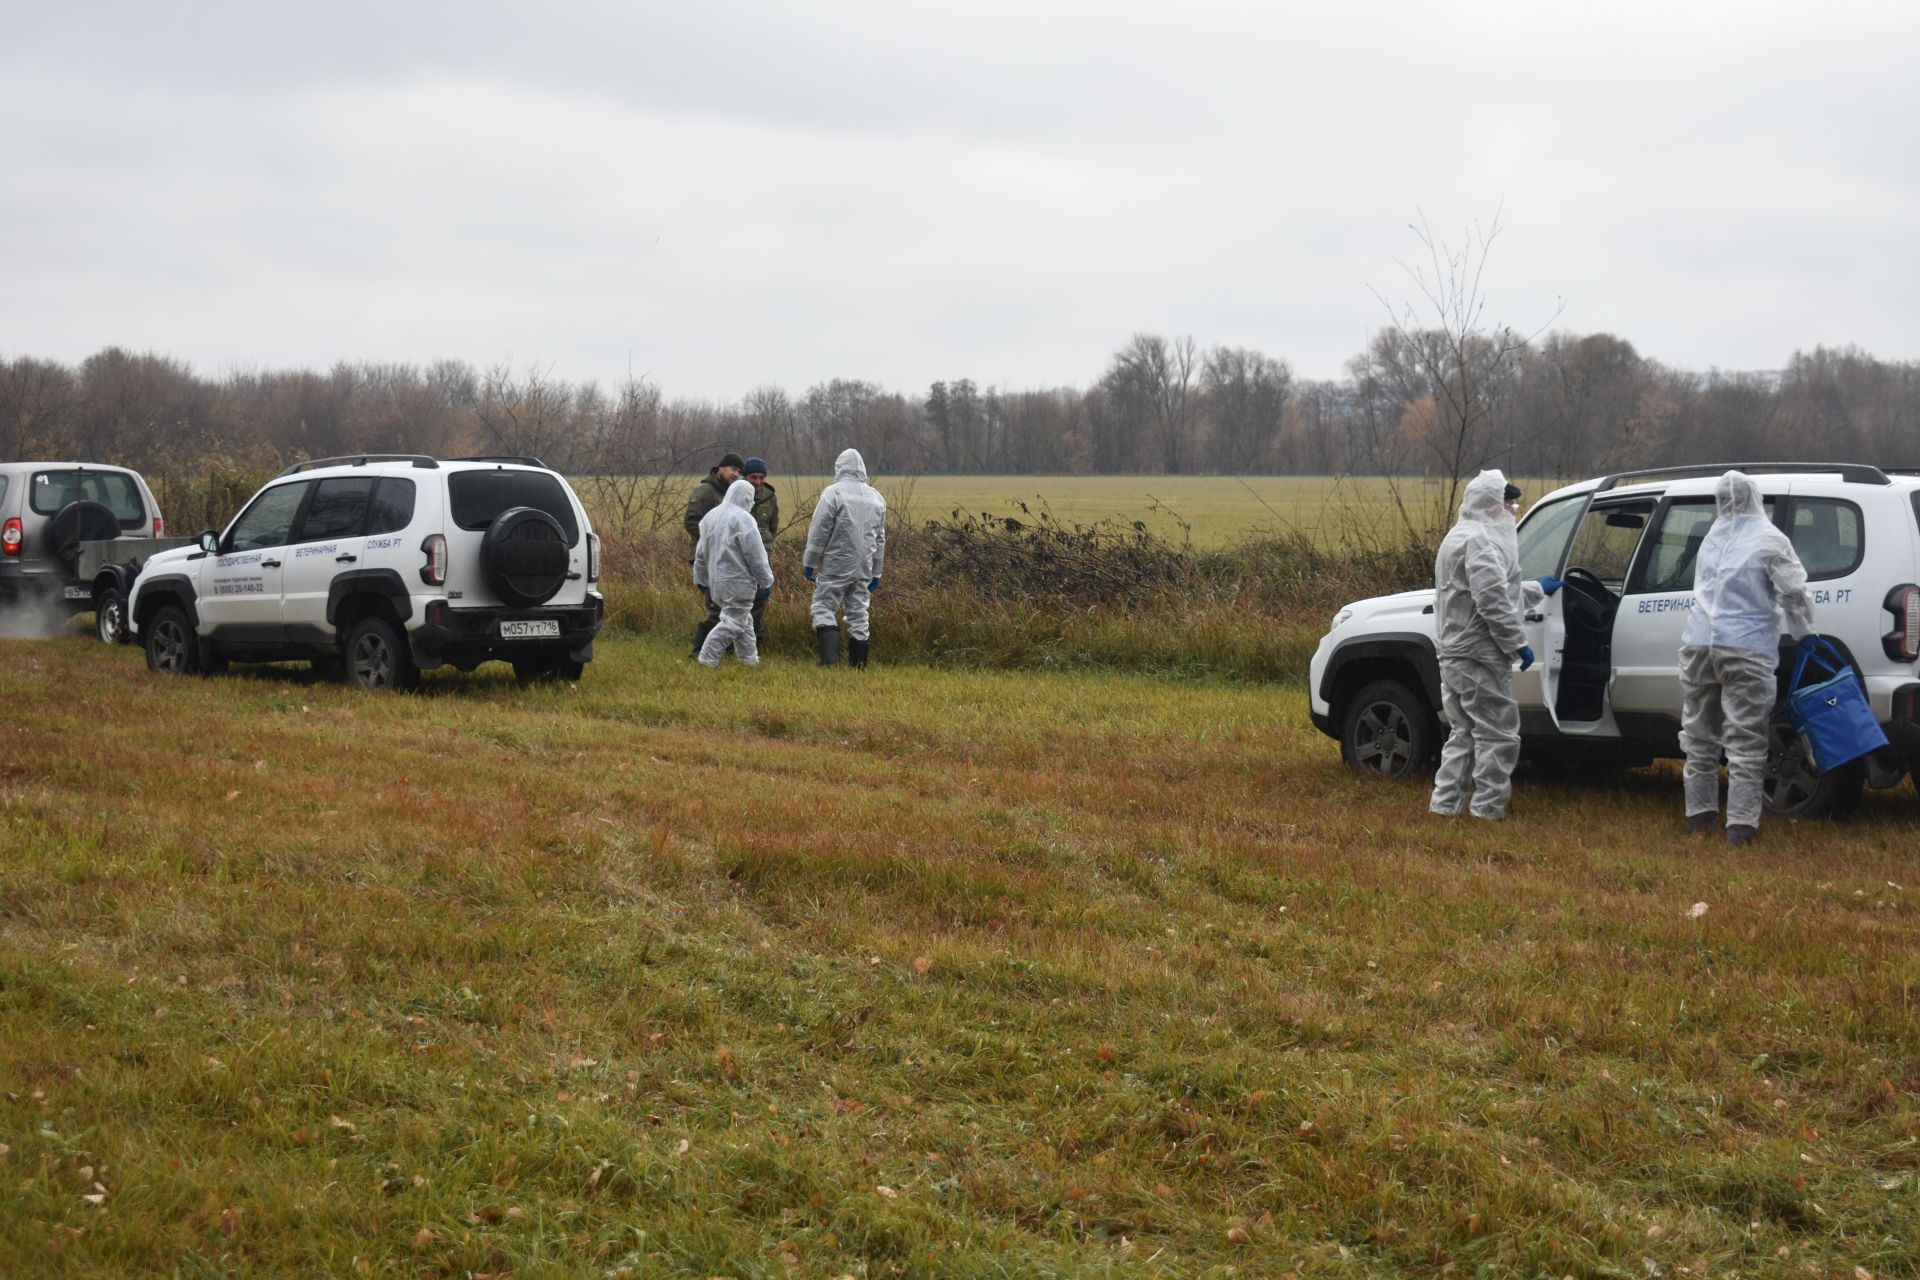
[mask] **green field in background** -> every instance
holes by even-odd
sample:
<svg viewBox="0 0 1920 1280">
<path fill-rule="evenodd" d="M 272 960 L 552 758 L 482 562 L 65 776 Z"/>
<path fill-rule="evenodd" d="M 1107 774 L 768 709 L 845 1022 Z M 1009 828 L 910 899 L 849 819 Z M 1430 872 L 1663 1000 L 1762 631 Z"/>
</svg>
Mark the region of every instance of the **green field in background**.
<svg viewBox="0 0 1920 1280">
<path fill-rule="evenodd" d="M 1401 529 L 1400 504 L 1416 519 L 1431 518 L 1445 503 L 1445 482 L 1418 478 L 1298 476 L 897 476 L 881 474 L 873 478 L 894 510 L 917 522 L 948 517 L 952 511 L 1018 515 L 1021 502 L 1037 513 L 1044 508 L 1064 523 L 1090 524 L 1104 519 L 1139 520 L 1159 534 L 1180 539 L 1183 521 L 1197 545 L 1224 547 L 1251 534 L 1295 529 L 1338 538 L 1356 529 L 1373 534 Z M 825 482 L 821 476 L 772 476 L 788 516 L 816 494 Z M 1550 482 L 1522 481 L 1529 501 L 1549 491 Z"/>
</svg>

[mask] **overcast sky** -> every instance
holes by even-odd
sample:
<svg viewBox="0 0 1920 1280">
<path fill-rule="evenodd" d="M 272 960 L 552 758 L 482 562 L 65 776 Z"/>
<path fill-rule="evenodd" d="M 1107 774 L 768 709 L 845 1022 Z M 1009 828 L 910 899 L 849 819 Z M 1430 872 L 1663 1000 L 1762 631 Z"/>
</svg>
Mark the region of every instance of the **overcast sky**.
<svg viewBox="0 0 1920 1280">
<path fill-rule="evenodd" d="M 202 374 L 358 360 L 535 364 L 574 382 L 646 375 L 671 395 L 734 400 L 755 386 L 860 376 L 911 393 L 942 377 L 1017 388 L 1089 384 L 1135 330 L 1264 349 L 1308 377 L 1334 377 L 1387 317 L 1381 302 L 1416 296 L 1400 264 L 1420 260 L 1413 220 L 1456 246 L 1501 214 L 1484 281 L 1489 321 L 1562 330 L 1622 335 L 1646 355 L 1683 368 L 1777 369 L 1795 348 L 1854 343 L 1886 358 L 1920 358 L 1920 4 L 1201 3 L 642 3 L 120 4 L 0 0 L 0 353 L 77 360 L 109 344 L 182 357 Z"/>
</svg>

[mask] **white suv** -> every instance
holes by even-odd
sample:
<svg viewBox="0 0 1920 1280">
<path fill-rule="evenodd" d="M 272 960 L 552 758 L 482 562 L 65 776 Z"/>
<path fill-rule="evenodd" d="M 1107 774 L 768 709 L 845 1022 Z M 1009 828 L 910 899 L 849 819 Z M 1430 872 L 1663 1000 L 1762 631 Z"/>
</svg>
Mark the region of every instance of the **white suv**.
<svg viewBox="0 0 1920 1280">
<path fill-rule="evenodd" d="M 262 488 L 222 533 L 205 532 L 196 546 L 153 555 L 135 582 L 127 619 L 158 673 L 216 672 L 229 663 L 309 659 L 366 688 L 405 688 L 425 669 L 449 664 L 468 672 L 485 660 L 508 660 L 522 680 L 580 677 L 604 620 L 599 542 L 576 495 L 563 478 L 532 458 L 437 459 L 411 455 L 366 455 L 297 464 Z"/>
<path fill-rule="evenodd" d="M 1729 465 L 1626 473 L 1577 483 L 1547 494 L 1524 516 L 1518 534 L 1523 577 L 1560 576 L 1567 585 L 1524 619 L 1530 644 L 1540 659 L 1513 682 L 1521 713 L 1524 759 L 1555 755 L 1644 765 L 1657 757 L 1678 758 L 1681 697 L 1676 654 L 1692 603 L 1694 558 L 1715 514 L 1713 484 Z M 1864 784 L 1894 786 L 1920 751 L 1920 493 L 1920 477 L 1858 464 L 1732 463 L 1758 481 L 1767 513 L 1790 537 L 1808 573 L 1817 629 L 1851 660 L 1892 745 L 1869 761 L 1822 776 L 1813 770 L 1798 734 L 1776 716 L 1766 786 L 1767 810 L 1794 817 L 1842 816 L 1857 803 Z M 1443 736 L 1431 589 L 1355 602 L 1339 610 L 1310 665 L 1311 716 L 1315 726 L 1338 742 L 1354 770 L 1400 778 L 1430 767 Z M 1782 684 L 1791 673 L 1791 645 L 1783 646 Z"/>
</svg>

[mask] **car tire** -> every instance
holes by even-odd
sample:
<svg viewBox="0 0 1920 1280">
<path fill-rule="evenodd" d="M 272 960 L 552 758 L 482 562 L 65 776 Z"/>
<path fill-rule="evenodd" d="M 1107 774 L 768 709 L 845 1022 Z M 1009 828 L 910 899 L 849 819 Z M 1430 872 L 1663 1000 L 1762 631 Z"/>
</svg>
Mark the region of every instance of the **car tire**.
<svg viewBox="0 0 1920 1280">
<path fill-rule="evenodd" d="M 46 536 L 49 554 L 63 565 L 70 576 L 78 572 L 81 544 L 86 541 L 118 539 L 123 534 L 118 517 L 104 504 L 89 500 L 76 500 L 60 508 L 49 520 Z"/>
<path fill-rule="evenodd" d="M 176 606 L 168 605 L 159 609 L 146 623 L 144 644 L 148 668 L 152 672 L 169 675 L 186 675 L 200 670 L 198 638 L 185 612 Z"/>
<path fill-rule="evenodd" d="M 1823 775 L 1814 770 L 1804 737 L 1786 720 L 1776 720 L 1769 725 L 1769 747 L 1763 793 L 1764 813 L 1779 818 L 1808 820 L 1843 819 L 1851 815 L 1861 800 L 1866 777 L 1864 768 L 1858 761 Z"/>
<path fill-rule="evenodd" d="M 537 607 L 554 597 L 565 583 L 570 569 L 570 552 L 563 528 L 548 512 L 520 506 L 503 512 L 487 527 L 480 545 L 480 565 L 487 587 L 503 604 L 517 608 Z"/>
<path fill-rule="evenodd" d="M 515 660 L 512 664 L 516 676 L 522 684 L 564 682 L 578 682 L 584 674 L 585 664 L 561 654 L 551 656 L 543 655 Z"/>
<path fill-rule="evenodd" d="M 1341 725 L 1340 741 L 1343 758 L 1355 774 L 1401 780 L 1425 771 L 1438 744 L 1438 727 L 1422 696 L 1399 680 L 1385 679 L 1371 682 L 1360 689 L 1348 703 Z"/>
<path fill-rule="evenodd" d="M 419 671 L 398 632 L 383 618 L 367 617 L 352 628 L 347 640 L 344 655 L 347 679 L 355 687 L 372 690 L 399 690 L 413 687 L 419 680 Z"/>
<path fill-rule="evenodd" d="M 118 588 L 108 587 L 99 592 L 95 601 L 95 635 L 103 644 L 116 645 L 125 643 L 128 638 L 125 613 L 125 598 Z"/>
</svg>

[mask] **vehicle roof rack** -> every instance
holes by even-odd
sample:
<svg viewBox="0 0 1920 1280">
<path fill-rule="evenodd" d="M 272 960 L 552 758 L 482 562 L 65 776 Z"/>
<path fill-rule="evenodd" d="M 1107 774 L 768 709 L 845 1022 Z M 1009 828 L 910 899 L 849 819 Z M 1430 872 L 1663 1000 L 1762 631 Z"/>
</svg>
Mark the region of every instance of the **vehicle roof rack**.
<svg viewBox="0 0 1920 1280">
<path fill-rule="evenodd" d="M 447 461 L 460 462 L 472 462 L 523 465 L 548 469 L 539 458 L 527 456 L 493 455 L 475 455 L 448 459 Z"/>
<path fill-rule="evenodd" d="M 396 454 L 356 454 L 307 460 L 295 463 L 279 473 L 280 477 L 292 475 L 306 469 L 332 465 L 346 465 L 363 466 L 370 463 L 407 462 L 418 469 L 438 469 L 438 460 L 426 455 Z"/>
<path fill-rule="evenodd" d="M 1623 484 L 1638 484 L 1652 481 L 1717 476 L 1729 470 L 1739 470 L 1746 474 L 1817 473 L 1838 473 L 1845 483 L 1886 485 L 1891 483 L 1889 476 L 1881 468 L 1863 464 L 1800 462 L 1756 462 L 1745 463 L 1681 466 L 1619 473 L 1605 477 L 1595 489 L 1594 493 L 1605 492 Z"/>
</svg>

